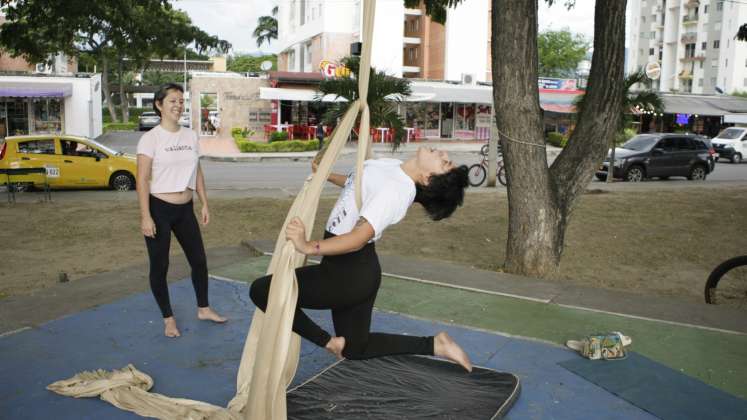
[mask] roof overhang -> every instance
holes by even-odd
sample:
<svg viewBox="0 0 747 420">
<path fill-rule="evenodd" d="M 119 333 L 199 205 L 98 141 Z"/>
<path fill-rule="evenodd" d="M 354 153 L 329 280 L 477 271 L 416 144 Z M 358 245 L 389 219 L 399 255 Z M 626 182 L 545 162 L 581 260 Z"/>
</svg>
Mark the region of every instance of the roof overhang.
<svg viewBox="0 0 747 420">
<path fill-rule="evenodd" d="M 62 98 L 72 96 L 72 83 L 38 83 L 16 82 L 6 82 L 0 81 L 0 97 L 43 97 Z"/>
</svg>

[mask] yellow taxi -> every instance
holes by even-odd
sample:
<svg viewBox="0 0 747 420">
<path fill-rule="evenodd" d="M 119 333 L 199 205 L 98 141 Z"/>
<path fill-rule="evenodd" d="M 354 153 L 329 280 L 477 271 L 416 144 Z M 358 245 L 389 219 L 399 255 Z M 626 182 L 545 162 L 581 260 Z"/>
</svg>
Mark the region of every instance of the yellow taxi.
<svg viewBox="0 0 747 420">
<path fill-rule="evenodd" d="M 43 134 L 45 135 L 12 136 L 0 141 L 0 185 L 5 185 L 9 182 L 4 169 L 19 169 L 44 168 L 46 173 L 18 174 L 10 173 L 10 183 L 13 188 L 21 190 L 31 187 L 43 187 L 46 179 L 50 188 L 99 188 L 106 187 L 122 191 L 135 189 L 136 173 L 136 157 L 119 152 L 88 138 L 58 134 Z"/>
</svg>

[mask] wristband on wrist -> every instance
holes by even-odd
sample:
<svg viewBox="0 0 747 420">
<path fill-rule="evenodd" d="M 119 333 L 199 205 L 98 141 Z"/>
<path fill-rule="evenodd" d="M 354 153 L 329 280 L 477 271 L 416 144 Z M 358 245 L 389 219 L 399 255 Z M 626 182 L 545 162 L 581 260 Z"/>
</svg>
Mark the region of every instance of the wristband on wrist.
<svg viewBox="0 0 747 420">
<path fill-rule="evenodd" d="M 316 255 L 320 255 L 320 241 L 315 241 L 314 254 Z"/>
</svg>

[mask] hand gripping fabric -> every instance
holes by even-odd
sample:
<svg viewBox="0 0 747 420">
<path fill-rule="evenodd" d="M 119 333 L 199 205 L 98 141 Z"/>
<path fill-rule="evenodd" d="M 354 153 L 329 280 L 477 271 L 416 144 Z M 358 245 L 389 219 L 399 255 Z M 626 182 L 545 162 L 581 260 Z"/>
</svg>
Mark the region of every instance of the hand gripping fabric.
<svg viewBox="0 0 747 420">
<path fill-rule="evenodd" d="M 80 373 L 71 378 L 50 384 L 47 388 L 59 394 L 78 398 L 97 396 L 124 410 L 132 411 L 142 416 L 171 420 L 194 419 L 228 419 L 273 420 L 286 418 L 286 390 L 296 371 L 299 359 L 300 337 L 291 331 L 298 291 L 294 270 L 305 263 L 305 256 L 297 252 L 291 242 L 285 239 L 285 229 L 291 219 L 298 216 L 307 228 L 307 240 L 310 237 L 322 188 L 353 127 L 359 112 L 361 117 L 356 169 L 356 204 L 360 209 L 363 162 L 370 154 L 369 136 L 370 118 L 367 102 L 370 67 L 371 46 L 376 0 L 366 0 L 363 5 L 363 50 L 361 56 L 359 79 L 359 99 L 351 103 L 343 118 L 334 131 L 326 149 L 322 151 L 321 161 L 315 174 L 307 179 L 291 207 L 279 235 L 267 274 L 273 274 L 266 312 L 255 310 L 244 348 L 237 377 L 237 393 L 225 408 L 201 402 L 164 396 L 147 392 L 153 386 L 153 379 L 130 364 L 123 369 L 107 372 L 102 370 Z"/>
</svg>

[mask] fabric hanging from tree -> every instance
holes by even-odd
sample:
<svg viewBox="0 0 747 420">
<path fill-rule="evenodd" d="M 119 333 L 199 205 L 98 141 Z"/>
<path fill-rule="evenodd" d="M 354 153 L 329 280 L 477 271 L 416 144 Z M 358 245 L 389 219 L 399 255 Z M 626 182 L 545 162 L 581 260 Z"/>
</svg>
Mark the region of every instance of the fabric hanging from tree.
<svg viewBox="0 0 747 420">
<path fill-rule="evenodd" d="M 298 291 L 294 270 L 305 263 L 305 255 L 298 253 L 291 242 L 285 239 L 285 227 L 295 217 L 299 217 L 307 228 L 307 236 L 311 235 L 322 189 L 338 156 L 349 136 L 359 112 L 361 113 L 355 178 L 356 204 L 361 208 L 362 174 L 364 161 L 371 153 L 369 138 L 370 116 L 367 102 L 374 15 L 376 0 L 365 0 L 363 6 L 363 43 L 358 84 L 359 99 L 352 103 L 335 129 L 327 146 L 317 157 L 320 162 L 316 173 L 307 179 L 291 207 L 279 234 L 274 253 L 267 272 L 273 274 L 266 312 L 255 310 L 243 351 L 237 378 L 237 392 L 226 408 L 191 400 L 169 397 L 147 391 L 153 386 L 153 379 L 131 365 L 109 372 L 101 370 L 80 373 L 71 378 L 50 384 L 47 388 L 59 394 L 74 397 L 99 397 L 119 408 L 137 413 L 141 416 L 172 420 L 193 419 L 242 419 L 261 420 L 286 418 L 286 390 L 295 375 L 299 359 L 300 337 L 291 331 Z"/>
</svg>

